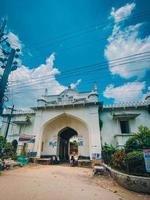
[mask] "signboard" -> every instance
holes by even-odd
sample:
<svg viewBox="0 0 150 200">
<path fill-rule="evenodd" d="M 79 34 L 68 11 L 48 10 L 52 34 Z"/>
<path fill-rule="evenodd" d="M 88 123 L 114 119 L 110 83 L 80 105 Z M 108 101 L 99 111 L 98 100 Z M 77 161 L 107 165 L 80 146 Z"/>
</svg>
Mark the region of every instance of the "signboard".
<svg viewBox="0 0 150 200">
<path fill-rule="evenodd" d="M 57 147 L 57 141 L 50 141 L 49 144 L 49 146 L 53 148 Z"/>
<path fill-rule="evenodd" d="M 144 155 L 144 159 L 145 163 L 146 171 L 150 173 L 150 149 L 146 149 L 148 150 L 143 150 Z"/>
<path fill-rule="evenodd" d="M 35 136 L 31 135 L 23 134 L 21 136 L 20 134 L 19 141 L 20 142 L 26 142 L 31 143 L 35 143 Z"/>
</svg>

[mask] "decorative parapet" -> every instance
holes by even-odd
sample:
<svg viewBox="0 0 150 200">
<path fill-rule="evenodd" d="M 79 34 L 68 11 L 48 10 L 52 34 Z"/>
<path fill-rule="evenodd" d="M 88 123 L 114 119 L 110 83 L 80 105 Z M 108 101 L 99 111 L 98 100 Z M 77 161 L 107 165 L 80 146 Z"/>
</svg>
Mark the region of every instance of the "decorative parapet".
<svg viewBox="0 0 150 200">
<path fill-rule="evenodd" d="M 115 104 L 103 105 L 103 109 L 111 109 L 115 108 L 113 109 L 118 108 L 127 108 L 130 107 L 128 108 L 135 107 L 133 108 L 142 107 L 147 107 L 148 106 L 148 102 L 147 101 L 143 101 L 141 102 L 123 102 Z"/>
<path fill-rule="evenodd" d="M 96 91 L 94 90 L 93 90 L 90 92 L 79 92 L 76 90 L 69 88 L 68 88 L 61 93 L 57 95 L 46 95 L 41 98 L 40 97 L 37 101 L 38 104 L 37 107 L 41 107 L 58 106 L 70 105 L 83 104 L 94 103 L 98 103 L 98 95 Z"/>
<path fill-rule="evenodd" d="M 35 111 L 30 109 L 26 110 L 20 110 L 22 109 L 18 110 L 20 109 L 13 111 L 13 115 L 26 115 L 35 114 Z M 10 110 L 5 110 L 3 113 L 3 115 L 9 115 L 10 114 Z"/>
</svg>

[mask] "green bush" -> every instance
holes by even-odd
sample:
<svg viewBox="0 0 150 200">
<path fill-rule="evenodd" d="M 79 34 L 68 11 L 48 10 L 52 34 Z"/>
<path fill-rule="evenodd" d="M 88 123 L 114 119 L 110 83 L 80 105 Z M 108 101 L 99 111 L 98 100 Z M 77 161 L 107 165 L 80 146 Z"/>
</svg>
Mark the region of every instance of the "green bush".
<svg viewBox="0 0 150 200">
<path fill-rule="evenodd" d="M 4 146 L 4 140 L 3 136 L 0 136 L 0 158 L 3 159 L 8 159 L 9 158 L 16 159 L 16 155 L 15 150 L 12 144 L 12 143 L 7 142 Z"/>
<path fill-rule="evenodd" d="M 119 170 L 130 174 L 137 175 L 146 176 L 150 176 L 146 171 L 145 166 L 143 151 L 145 149 L 150 149 L 150 129 L 144 126 L 140 126 L 138 131 L 137 134 L 134 135 L 128 139 L 125 145 L 125 148 L 121 150 L 117 150 L 112 156 L 111 166 Z"/>
<path fill-rule="evenodd" d="M 112 167 L 113 167 L 122 171 L 123 169 L 123 171 L 126 170 L 126 163 L 125 162 L 126 154 L 124 150 L 125 149 L 120 149 L 122 150 L 118 150 L 112 155 L 112 159 L 111 163 Z"/>
<path fill-rule="evenodd" d="M 112 157 L 112 156 L 116 150 L 116 148 L 114 146 L 110 145 L 109 146 L 106 142 L 102 147 L 102 157 L 104 161 L 106 164 L 110 164 Z"/>
<path fill-rule="evenodd" d="M 145 165 L 144 160 L 144 156 L 142 151 L 134 151 L 129 153 L 128 153 L 125 159 L 125 161 L 128 173 L 130 173 L 134 175 L 142 175 L 146 173 Z"/>
<path fill-rule="evenodd" d="M 8 143 L 10 142 L 6 143 L 4 148 L 3 159 L 8 159 L 9 158 L 16 159 L 16 154 L 13 146 L 12 143 Z"/>
<path fill-rule="evenodd" d="M 125 150 L 127 153 L 130 152 L 137 150 L 149 149 L 150 147 L 150 129 L 144 126 L 140 126 L 138 131 L 137 134 L 134 135 L 128 139 L 125 145 Z"/>
<path fill-rule="evenodd" d="M 2 158 L 2 154 L 3 144 L 4 140 L 2 136 L 0 136 L 0 158 Z"/>
</svg>

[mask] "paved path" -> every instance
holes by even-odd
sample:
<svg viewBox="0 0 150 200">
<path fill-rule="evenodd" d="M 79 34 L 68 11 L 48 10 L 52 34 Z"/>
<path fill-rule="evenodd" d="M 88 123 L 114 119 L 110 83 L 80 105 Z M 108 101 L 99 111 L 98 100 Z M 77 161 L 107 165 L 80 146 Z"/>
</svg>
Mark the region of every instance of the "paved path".
<svg viewBox="0 0 150 200">
<path fill-rule="evenodd" d="M 126 198 L 121 198 L 118 194 L 103 188 L 97 183 L 96 178 L 92 177 L 91 169 L 78 168 L 74 168 L 63 166 L 29 166 L 31 167 L 26 167 L 4 172 L 0 178 L 0 199 L 5 200 L 118 200 Z"/>
</svg>

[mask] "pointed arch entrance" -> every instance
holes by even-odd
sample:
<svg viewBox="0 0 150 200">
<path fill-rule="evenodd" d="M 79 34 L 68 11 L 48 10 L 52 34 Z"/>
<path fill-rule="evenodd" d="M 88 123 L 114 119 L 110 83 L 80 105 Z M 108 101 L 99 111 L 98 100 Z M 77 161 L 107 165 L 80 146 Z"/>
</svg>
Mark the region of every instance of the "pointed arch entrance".
<svg viewBox="0 0 150 200">
<path fill-rule="evenodd" d="M 40 156 L 50 156 L 54 155 L 59 156 L 62 161 L 64 160 L 68 160 L 70 147 L 69 141 L 73 136 L 77 136 L 78 144 L 78 156 L 84 156 L 89 157 L 89 150 L 90 152 L 89 145 L 89 134 L 88 125 L 81 119 L 75 116 L 68 114 L 61 114 L 54 118 L 53 118 L 45 123 L 43 128 L 43 132 L 41 136 L 39 148 L 39 152 Z M 73 144 L 74 140 L 72 140 Z"/>
<path fill-rule="evenodd" d="M 58 151 L 59 159 L 62 161 L 68 161 L 71 153 L 70 148 L 70 139 L 74 136 L 78 136 L 77 130 L 76 132 L 74 129 L 73 129 L 69 127 L 67 127 L 63 128 L 60 132 L 59 130 L 58 137 Z M 78 151 L 78 146 L 77 149 Z"/>
</svg>

